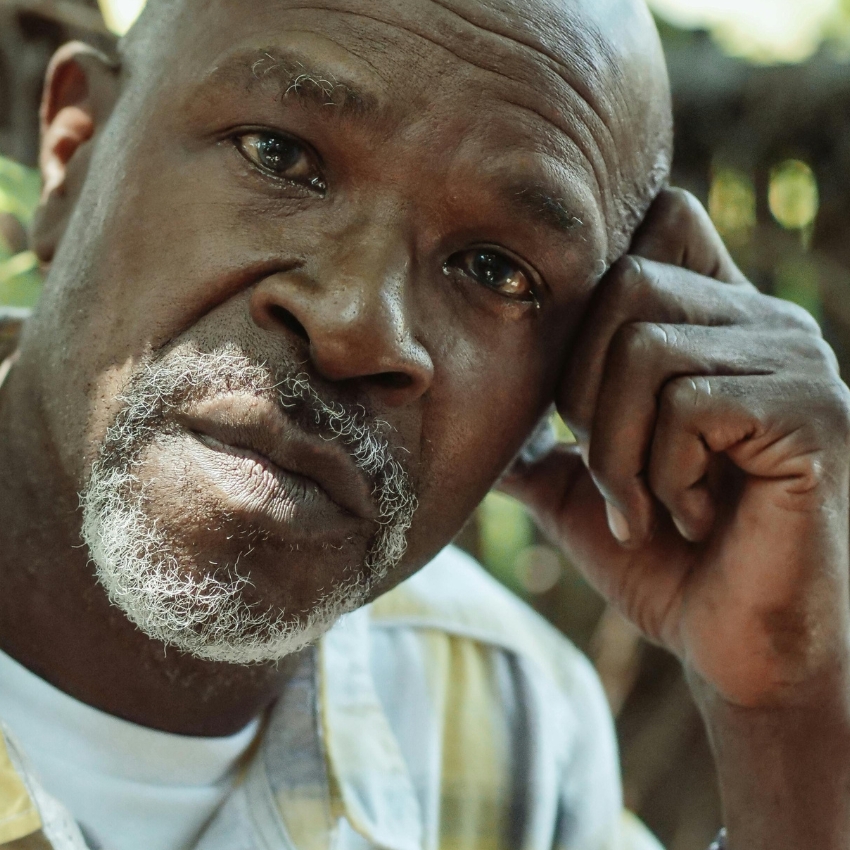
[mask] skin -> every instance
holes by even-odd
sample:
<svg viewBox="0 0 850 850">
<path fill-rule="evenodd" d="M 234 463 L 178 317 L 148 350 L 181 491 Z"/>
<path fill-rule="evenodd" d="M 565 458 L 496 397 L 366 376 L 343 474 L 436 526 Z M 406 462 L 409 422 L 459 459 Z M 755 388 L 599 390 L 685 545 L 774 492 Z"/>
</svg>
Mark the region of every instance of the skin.
<svg viewBox="0 0 850 850">
<path fill-rule="evenodd" d="M 226 667 L 163 651 L 109 606 L 79 546 L 78 494 L 133 368 L 163 346 L 191 341 L 206 347 L 235 339 L 258 359 L 307 369 L 325 397 L 361 405 L 390 424 L 421 501 L 403 563 L 376 592 L 386 590 L 425 563 L 452 536 L 508 466 L 553 400 L 578 438 L 577 448 L 559 447 L 529 466 L 514 464 L 500 484 L 529 503 L 540 523 L 626 616 L 681 659 L 713 738 L 732 848 L 845 848 L 850 840 L 850 723 L 847 681 L 850 400 L 816 324 L 798 308 L 758 295 L 734 267 L 702 210 L 685 194 L 663 191 L 634 235 L 666 168 L 670 107 L 657 42 L 643 7 L 631 3 L 537 4 L 531 19 L 526 5 L 347 2 L 306 9 L 282 0 L 244 8 L 226 0 L 205 5 L 202 17 L 188 0 L 144 21 L 127 46 L 122 70 L 78 47 L 65 48 L 52 64 L 43 111 L 45 193 L 34 235 L 36 250 L 52 272 L 0 400 L 0 502 L 4 592 L 0 597 L 0 646 L 76 698 L 139 723 L 185 734 L 225 734 L 241 727 L 275 697 L 287 667 Z M 177 457 L 158 449 L 145 466 L 160 517 L 186 532 L 197 569 L 234 554 L 221 520 L 221 499 Z M 345 564 L 340 556 L 260 546 L 248 565 L 259 598 L 306 607 Z M 316 152 L 297 161 L 296 176 L 324 181 L 323 193 L 268 177 L 248 155 L 256 129 L 295 134 Z M 540 306 L 487 287 L 457 258 L 481 245 L 504 250 L 536 285 Z M 307 66 L 333 85 L 318 98 L 293 93 L 287 70 Z M 362 517 L 350 549 L 362 552 L 372 526 Z"/>
</svg>

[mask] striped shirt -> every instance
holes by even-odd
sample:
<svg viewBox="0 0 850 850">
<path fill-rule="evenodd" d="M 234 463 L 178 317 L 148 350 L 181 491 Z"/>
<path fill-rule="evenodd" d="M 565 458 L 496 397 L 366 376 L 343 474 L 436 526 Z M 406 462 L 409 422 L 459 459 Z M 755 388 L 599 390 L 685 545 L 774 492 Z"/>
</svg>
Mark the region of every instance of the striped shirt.
<svg viewBox="0 0 850 850">
<path fill-rule="evenodd" d="M 241 780 L 196 841 L 194 850 L 509 850 L 659 850 L 659 845 L 622 806 L 615 740 L 611 720 L 598 680 L 586 659 L 553 628 L 492 579 L 468 556 L 450 546 L 416 575 L 370 605 L 342 619 L 316 646 L 302 652 L 298 667 L 270 712 L 260 745 L 246 765 Z M 40 789 L 38 780 L 7 732 L 0 741 L 0 845 L 8 850 L 77 850 L 101 846 L 96 836 L 85 838 L 64 808 Z"/>
</svg>

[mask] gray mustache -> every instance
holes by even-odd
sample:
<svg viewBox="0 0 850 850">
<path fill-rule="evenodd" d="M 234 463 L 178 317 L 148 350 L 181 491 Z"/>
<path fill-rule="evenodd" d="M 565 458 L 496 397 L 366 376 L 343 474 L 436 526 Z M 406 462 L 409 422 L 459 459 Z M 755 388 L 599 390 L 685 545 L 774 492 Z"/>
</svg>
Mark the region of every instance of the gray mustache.
<svg viewBox="0 0 850 850">
<path fill-rule="evenodd" d="M 397 458 L 386 436 L 391 427 L 385 422 L 368 420 L 364 407 L 322 399 L 306 373 L 277 374 L 265 364 L 254 361 L 236 346 L 229 344 L 208 352 L 186 346 L 177 347 L 151 361 L 132 379 L 120 398 L 125 405 L 110 429 L 101 454 L 102 462 L 121 451 L 113 462 L 124 466 L 135 461 L 150 441 L 177 426 L 170 423 L 170 415 L 188 403 L 225 392 L 243 391 L 270 400 L 279 405 L 300 427 L 343 445 L 355 464 L 373 485 L 380 527 L 372 547 L 374 562 L 366 566 L 385 572 L 384 564 L 398 563 L 406 548 L 406 536 L 418 503 L 408 472 Z M 133 457 L 126 456 L 130 445 Z"/>
</svg>

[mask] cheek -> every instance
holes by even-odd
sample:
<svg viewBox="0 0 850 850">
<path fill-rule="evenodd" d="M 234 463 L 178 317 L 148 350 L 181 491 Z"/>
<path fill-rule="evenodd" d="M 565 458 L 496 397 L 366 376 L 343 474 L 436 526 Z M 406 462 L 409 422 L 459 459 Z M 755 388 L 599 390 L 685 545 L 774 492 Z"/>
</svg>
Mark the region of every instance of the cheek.
<svg viewBox="0 0 850 850">
<path fill-rule="evenodd" d="M 435 545 L 439 548 L 455 535 L 522 446 L 526 438 L 551 401 L 557 370 L 544 348 L 525 334 L 518 333 L 496 351 L 481 344 L 457 346 L 448 361 L 459 366 L 453 370 L 445 367 L 430 396 L 424 414 L 419 509 L 416 526 L 425 527 L 427 536 L 440 535 Z"/>
</svg>

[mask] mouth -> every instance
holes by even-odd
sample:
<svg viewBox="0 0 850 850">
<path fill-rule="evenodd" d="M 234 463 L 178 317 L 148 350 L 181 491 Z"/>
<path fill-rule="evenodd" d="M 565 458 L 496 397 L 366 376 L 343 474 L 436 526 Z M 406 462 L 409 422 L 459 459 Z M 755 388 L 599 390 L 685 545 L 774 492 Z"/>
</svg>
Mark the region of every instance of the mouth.
<svg viewBox="0 0 850 850">
<path fill-rule="evenodd" d="M 371 484 L 340 442 L 310 435 L 294 423 L 271 401 L 251 396 L 231 394 L 198 402 L 188 411 L 178 417 L 178 424 L 206 449 L 216 454 L 214 465 L 217 476 L 229 478 L 240 493 L 245 491 L 273 506 L 277 502 L 286 503 L 281 513 L 290 516 L 292 506 L 301 510 L 333 507 L 355 519 L 375 521 L 380 517 Z"/>
</svg>

